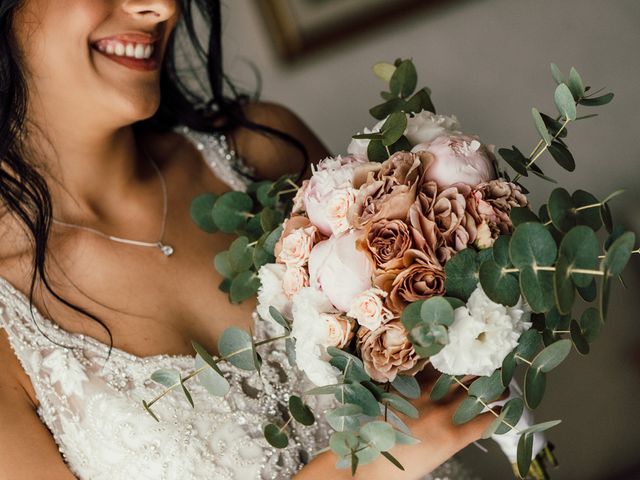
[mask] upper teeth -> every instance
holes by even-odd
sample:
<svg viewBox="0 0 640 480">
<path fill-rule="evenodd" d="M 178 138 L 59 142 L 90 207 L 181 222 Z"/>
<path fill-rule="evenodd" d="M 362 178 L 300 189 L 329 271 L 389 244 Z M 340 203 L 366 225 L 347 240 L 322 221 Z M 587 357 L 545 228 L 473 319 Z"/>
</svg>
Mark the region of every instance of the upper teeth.
<svg viewBox="0 0 640 480">
<path fill-rule="evenodd" d="M 99 50 L 108 54 L 139 59 L 150 59 L 154 51 L 154 44 L 126 43 L 114 40 L 108 40 L 106 41 L 97 42 L 96 46 Z"/>
</svg>

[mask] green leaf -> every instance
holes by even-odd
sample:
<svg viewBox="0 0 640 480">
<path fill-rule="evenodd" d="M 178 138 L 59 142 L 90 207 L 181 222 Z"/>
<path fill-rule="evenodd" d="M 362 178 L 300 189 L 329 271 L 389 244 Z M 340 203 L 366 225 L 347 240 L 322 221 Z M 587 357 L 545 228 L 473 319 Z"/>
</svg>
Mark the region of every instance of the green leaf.
<svg viewBox="0 0 640 480">
<path fill-rule="evenodd" d="M 361 406 L 350 404 L 346 404 L 328 412 L 325 417 L 330 426 L 337 431 L 350 431 L 357 430 L 360 425 L 359 415 L 363 414 Z"/>
<path fill-rule="evenodd" d="M 513 233 L 509 247 L 511 260 L 514 266 L 520 268 L 535 265 L 547 266 L 552 265 L 556 258 L 557 252 L 557 247 L 553 238 L 547 229 L 541 223 L 525 222 L 517 227 Z"/>
<path fill-rule="evenodd" d="M 532 426 L 522 431 L 523 434 L 532 435 L 536 433 L 540 433 L 550 429 L 558 425 L 563 421 L 560 420 L 553 420 L 551 421 L 543 422 Z"/>
<path fill-rule="evenodd" d="M 252 352 L 252 340 L 250 335 L 245 331 L 235 327 L 226 328 L 219 340 L 218 347 L 219 354 L 233 365 L 243 370 L 251 371 L 255 370 L 255 367 Z"/>
<path fill-rule="evenodd" d="M 222 374 L 217 369 L 207 368 L 198 374 L 198 379 L 201 385 L 212 395 L 222 397 L 228 393 L 230 389 L 230 384 Z M 206 366 L 210 367 L 200 355 L 196 355 L 195 362 L 195 368 L 199 369 Z"/>
<path fill-rule="evenodd" d="M 193 339 L 191 343 L 193 348 L 197 355 L 201 357 L 203 361 L 216 371 L 216 372 L 222 376 L 222 373 L 219 368 L 216 362 L 213 358 L 204 347 L 194 340 Z"/>
<path fill-rule="evenodd" d="M 274 193 L 274 186 L 273 182 L 268 181 L 264 181 L 259 183 L 259 185 L 256 190 L 256 197 L 258 201 L 263 207 L 267 207 L 272 208 L 276 206 L 277 202 L 277 196 L 275 191 Z"/>
<path fill-rule="evenodd" d="M 363 440 L 375 448 L 379 451 L 385 451 L 389 450 L 395 446 L 395 433 L 393 427 L 384 421 L 374 421 L 364 425 L 360 430 L 360 435 Z"/>
<path fill-rule="evenodd" d="M 487 403 L 496 399 L 504 392 L 505 388 L 502 383 L 501 374 L 500 370 L 496 370 L 490 377 L 481 377 L 475 380 L 471 385 L 468 392 L 470 396 L 473 396 Z"/>
<path fill-rule="evenodd" d="M 364 369 L 362 362 L 359 358 L 352 356 L 348 357 L 342 356 L 335 356 L 330 359 L 330 364 L 343 372 L 345 381 L 356 382 L 360 382 L 370 380 L 369 376 Z"/>
<path fill-rule="evenodd" d="M 274 255 L 275 246 L 278 241 L 282 235 L 283 229 L 282 225 L 271 232 L 267 235 L 262 243 L 262 248 L 267 252 L 272 255 Z"/>
<path fill-rule="evenodd" d="M 478 254 L 473 248 L 468 248 L 459 252 L 448 261 L 445 265 L 445 288 L 448 295 L 459 298 L 466 301 L 476 288 L 479 280 L 479 269 Z"/>
<path fill-rule="evenodd" d="M 385 392 L 381 396 L 380 403 L 386 404 L 401 413 L 411 418 L 418 418 L 419 414 L 418 410 L 409 402 L 403 398 L 397 395 Z"/>
<path fill-rule="evenodd" d="M 434 325 L 444 325 L 449 326 L 453 323 L 454 317 L 454 312 L 453 308 L 449 302 L 443 298 L 438 296 L 427 299 L 422 305 L 420 313 L 422 321 Z"/>
<path fill-rule="evenodd" d="M 384 119 L 394 112 L 398 112 L 403 110 L 405 106 L 406 102 L 402 99 L 398 98 L 393 98 L 383 103 L 376 105 L 369 110 L 369 112 L 372 116 L 378 120 Z M 380 139 L 380 136 L 371 137 L 355 136 L 352 138 L 365 138 Z"/>
<path fill-rule="evenodd" d="M 536 128 L 540 136 L 548 147 L 551 144 L 552 140 L 551 136 L 550 136 L 546 126 L 543 119 L 538 110 L 534 107 L 532 110 L 532 114 Z"/>
<path fill-rule="evenodd" d="M 274 321 L 280 325 L 288 332 L 291 330 L 291 326 L 289 322 L 285 319 L 279 311 L 278 309 L 273 306 L 269 306 L 269 313 L 271 317 Z"/>
<path fill-rule="evenodd" d="M 517 366 L 515 358 L 515 351 L 511 351 L 503 360 L 501 368 L 501 378 L 503 386 L 507 386 L 511 381 L 515 372 L 516 366 Z"/>
<path fill-rule="evenodd" d="M 576 225 L 575 207 L 572 198 L 565 188 L 556 188 L 551 193 L 547 207 L 550 218 L 556 228 L 562 232 L 566 232 Z"/>
<path fill-rule="evenodd" d="M 525 376 L 524 393 L 526 404 L 531 409 L 535 409 L 541 402 L 544 395 L 546 384 L 546 374 L 540 370 L 531 367 L 527 369 Z M 554 345 L 553 343 L 550 347 Z"/>
<path fill-rule="evenodd" d="M 195 409 L 195 405 L 191 394 L 184 383 L 184 379 L 180 378 L 180 382 L 183 393 L 185 397 L 193 409 L 194 407 Z"/>
<path fill-rule="evenodd" d="M 602 283 L 600 291 L 600 295 L 599 300 L 600 316 L 603 322 L 606 321 L 606 317 L 608 309 L 609 302 L 610 296 L 610 292 L 611 284 L 609 276 L 603 276 Z"/>
<path fill-rule="evenodd" d="M 509 400 L 503 407 L 500 415 L 504 414 L 504 421 L 513 426 L 517 425 L 521 417 L 524 410 L 524 402 L 521 398 L 517 397 Z M 503 423 L 501 423 L 495 430 L 494 434 L 500 435 L 511 431 L 511 428 Z"/>
<path fill-rule="evenodd" d="M 382 450 L 381 455 L 383 456 L 390 462 L 399 469 L 403 471 L 405 471 L 405 470 L 401 463 L 392 455 L 388 452 Z"/>
<path fill-rule="evenodd" d="M 390 79 L 389 84 L 391 93 L 398 96 L 405 98 L 411 95 L 414 91 L 417 85 L 417 72 L 413 63 L 409 60 L 404 60 L 398 65 Z"/>
<path fill-rule="evenodd" d="M 345 384 L 339 385 L 335 394 L 336 399 L 342 403 L 347 403 L 359 405 L 362 409 L 364 414 L 374 417 L 379 415 L 380 412 L 377 400 L 367 388 L 357 382 L 353 384 Z"/>
<path fill-rule="evenodd" d="M 453 419 L 453 423 L 456 425 L 460 425 L 465 423 L 471 420 L 481 413 L 484 407 L 478 400 L 477 398 L 469 396 L 463 400 L 458 408 L 454 414 Z"/>
<path fill-rule="evenodd" d="M 218 231 L 218 228 L 213 219 L 212 214 L 213 205 L 214 205 L 217 199 L 216 195 L 209 193 L 204 193 L 194 198 L 191 203 L 190 208 L 190 215 L 193 221 L 199 228 L 208 233 L 214 233 Z"/>
<path fill-rule="evenodd" d="M 479 276 L 480 282 L 484 291 L 491 300 L 502 305 L 512 306 L 516 305 L 520 297 L 520 289 L 517 277 L 513 274 L 504 272 L 505 267 L 499 265 L 494 261 L 490 260 L 483 263 L 480 268 Z"/>
<path fill-rule="evenodd" d="M 257 245 L 253 250 L 253 264 L 256 270 L 258 270 L 263 266 L 267 264 L 275 262 L 275 257 L 271 254 L 266 251 L 262 246 Z"/>
<path fill-rule="evenodd" d="M 453 382 L 454 377 L 446 374 L 442 374 L 435 383 L 432 388 L 430 395 L 430 399 L 433 401 L 438 401 L 445 397 L 449 391 L 451 386 Z"/>
<path fill-rule="evenodd" d="M 284 219 L 284 213 L 281 211 L 273 209 L 274 208 L 265 207 L 259 215 L 260 221 L 261 226 L 263 231 L 271 231 L 278 227 L 282 223 Z"/>
<path fill-rule="evenodd" d="M 382 140 L 383 145 L 388 147 L 400 139 L 403 135 L 407 127 L 407 115 L 403 112 L 395 112 L 390 115 L 382 126 L 381 130 L 384 136 Z"/>
<path fill-rule="evenodd" d="M 598 207 L 591 208 L 580 210 L 576 212 L 577 222 L 578 224 L 587 226 L 591 228 L 595 231 L 598 231 L 602 226 L 602 221 Z M 594 205 L 600 203 L 596 197 L 589 193 L 583 190 L 576 190 L 572 195 L 573 204 L 576 208 Z"/>
<path fill-rule="evenodd" d="M 269 423 L 264 426 L 263 431 L 265 438 L 269 444 L 275 448 L 282 449 L 287 447 L 288 443 L 288 438 L 286 434 L 280 430 L 278 426 L 272 423 Z"/>
<path fill-rule="evenodd" d="M 597 308 L 591 307 L 586 310 L 583 313 L 580 320 L 580 325 L 582 333 L 584 337 L 588 342 L 592 342 L 598 337 L 602 327 L 602 325 Z"/>
<path fill-rule="evenodd" d="M 502 148 L 498 150 L 498 152 L 508 165 L 512 167 L 516 172 L 522 176 L 528 176 L 528 172 L 527 168 L 528 160 L 515 146 L 512 146 L 512 149 Z"/>
<path fill-rule="evenodd" d="M 415 399 L 419 398 L 421 394 L 421 389 L 420 385 L 417 380 L 413 376 L 407 375 L 397 375 L 395 379 L 391 383 L 394 388 L 401 394 L 408 398 Z"/>
<path fill-rule="evenodd" d="M 553 282 L 555 301 L 558 311 L 563 314 L 570 314 L 575 298 L 575 289 L 569 269 L 571 265 L 566 257 L 561 256 L 556 263 L 555 270 L 553 277 Z"/>
<path fill-rule="evenodd" d="M 351 454 L 351 452 L 357 448 L 359 443 L 356 435 L 354 432 L 346 431 L 341 432 L 333 432 L 330 437 L 329 441 L 329 445 L 332 451 L 341 457 L 343 457 Z"/>
<path fill-rule="evenodd" d="M 516 397 L 509 400 L 503 407 L 499 415 L 482 434 L 482 439 L 487 439 L 494 435 L 499 435 L 511 431 L 510 425 L 515 427 L 520 419 L 524 410 L 524 401 L 520 398 Z"/>
<path fill-rule="evenodd" d="M 571 341 L 567 339 L 563 339 L 556 342 L 543 349 L 533 360 L 530 369 L 536 369 L 545 373 L 549 372 L 555 368 L 567 357 L 571 350 Z"/>
<path fill-rule="evenodd" d="M 376 162 L 383 162 L 390 156 L 385 146 L 381 140 L 371 140 L 368 145 L 367 150 L 367 156 L 369 161 Z"/>
<path fill-rule="evenodd" d="M 232 303 L 240 303 L 245 300 L 254 296 L 257 292 L 260 286 L 260 282 L 255 272 L 251 271 L 246 271 L 237 275 L 232 281 L 230 289 L 230 298 Z"/>
<path fill-rule="evenodd" d="M 576 69 L 572 67 L 569 75 L 568 86 L 572 94 L 575 101 L 577 101 L 583 97 L 585 93 L 585 87 L 581 78 L 579 74 Z"/>
<path fill-rule="evenodd" d="M 253 265 L 253 247 L 248 247 L 249 241 L 247 237 L 242 236 L 234 240 L 230 246 L 228 252 L 228 259 L 233 271 L 238 273 L 247 271 Z"/>
<path fill-rule="evenodd" d="M 178 370 L 174 369 L 163 368 L 156 371 L 152 373 L 151 378 L 154 381 L 168 388 L 171 388 L 176 385 L 181 383 L 180 380 L 180 374 Z"/>
<path fill-rule="evenodd" d="M 570 151 L 561 143 L 557 141 L 553 141 L 548 147 L 550 153 L 554 159 L 561 167 L 570 172 L 573 172 L 575 169 L 575 161 Z"/>
<path fill-rule="evenodd" d="M 518 340 L 518 345 L 515 351 L 517 355 L 521 357 L 530 361 L 538 350 L 541 340 L 540 333 L 534 329 L 529 329 L 521 334 L 520 338 Z"/>
<path fill-rule="evenodd" d="M 232 191 L 234 192 L 226 192 L 217 199 L 213 207 L 212 212 L 213 219 L 217 226 L 225 233 L 233 233 L 245 225 L 249 217 L 249 213 L 253 206 L 253 202 L 250 196 L 242 192 Z"/>
<path fill-rule="evenodd" d="M 540 223 L 540 220 L 535 214 L 529 207 L 513 207 L 509 215 L 514 228 L 522 223 L 529 222 L 535 222 Z"/>
<path fill-rule="evenodd" d="M 579 353 L 583 355 L 587 355 L 590 351 L 590 347 L 588 342 L 582 333 L 581 327 L 576 320 L 572 320 L 570 327 L 571 341 L 576 348 Z"/>
<path fill-rule="evenodd" d="M 423 88 L 417 92 L 406 102 L 405 109 L 406 113 L 418 113 L 422 111 L 429 111 L 435 114 L 435 108 L 431 99 L 430 92 L 428 88 Z"/>
<path fill-rule="evenodd" d="M 559 84 L 564 83 L 563 75 L 562 74 L 559 69 L 555 63 L 550 64 L 552 76 L 556 83 Z"/>
<path fill-rule="evenodd" d="M 305 404 L 301 398 L 295 395 L 290 395 L 288 403 L 290 412 L 293 418 L 300 423 L 305 426 L 309 426 L 315 423 L 315 417 L 313 413 L 309 407 Z"/>
<path fill-rule="evenodd" d="M 572 94 L 567 85 L 563 83 L 557 86 L 554 95 L 554 100 L 558 110 L 566 120 L 575 120 L 577 116 L 577 112 L 575 102 Z"/>
<path fill-rule="evenodd" d="M 231 263 L 229 253 L 228 251 L 222 251 L 215 256 L 214 261 L 214 266 L 216 270 L 225 278 L 232 279 L 237 273 Z"/>
<path fill-rule="evenodd" d="M 610 246 L 601 262 L 601 269 L 605 271 L 609 275 L 615 276 L 621 274 L 630 259 L 635 243 L 635 233 L 629 231 L 619 236 Z"/>
<path fill-rule="evenodd" d="M 586 226 L 576 226 L 567 233 L 560 244 L 559 254 L 561 258 L 565 258 L 568 263 L 568 269 L 576 268 L 592 270 L 596 270 L 598 265 L 599 247 L 599 243 L 594 231 L 590 228 Z M 570 273 L 571 277 L 576 286 L 587 287 L 593 279 L 593 275 L 578 273 Z"/>
<path fill-rule="evenodd" d="M 329 394 L 333 395 L 340 392 L 340 387 L 344 384 L 340 384 L 328 385 L 315 387 L 309 390 L 304 393 L 306 395 L 325 395 Z"/>
<path fill-rule="evenodd" d="M 563 138 L 567 136 L 567 130 L 562 127 L 562 123 L 551 117 L 541 112 L 541 115 L 547 128 L 549 132 L 552 137 Z"/>
<path fill-rule="evenodd" d="M 584 98 L 579 102 L 581 105 L 588 106 L 598 106 L 605 105 L 611 102 L 614 97 L 614 93 L 608 93 L 598 97 Z"/>
<path fill-rule="evenodd" d="M 521 292 L 534 313 L 541 313 L 549 311 L 555 304 L 553 278 L 553 272 L 538 270 L 534 270 L 533 266 L 525 266 L 520 271 L 519 279 Z"/>
<path fill-rule="evenodd" d="M 587 287 L 577 287 L 577 290 L 582 299 L 588 302 L 594 301 L 597 297 L 597 287 L 595 278 L 593 278 Z"/>
<path fill-rule="evenodd" d="M 518 472 L 521 478 L 525 478 L 529 471 L 531 465 L 532 459 L 533 439 L 534 439 L 533 435 L 528 435 L 525 434 L 521 435 L 518 443 L 517 452 L 517 462 Z"/>
<path fill-rule="evenodd" d="M 414 327 L 422 322 L 421 312 L 422 304 L 424 303 L 424 299 L 419 301 L 413 302 L 407 305 L 403 311 L 401 315 L 401 321 L 407 331 L 411 331 Z"/>
</svg>

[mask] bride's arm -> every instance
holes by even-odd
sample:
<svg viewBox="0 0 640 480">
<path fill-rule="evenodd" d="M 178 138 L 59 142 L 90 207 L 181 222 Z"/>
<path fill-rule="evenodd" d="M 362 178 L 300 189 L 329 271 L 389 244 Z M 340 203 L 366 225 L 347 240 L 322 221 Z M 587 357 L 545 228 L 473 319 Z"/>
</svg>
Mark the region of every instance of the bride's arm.
<svg viewBox="0 0 640 480">
<path fill-rule="evenodd" d="M 66 466 L 50 433 L 40 420 L 35 410 L 35 406 L 28 392 L 31 388 L 27 377 L 22 370 L 9 344 L 4 331 L 0 328 L 0 396 L 0 480 L 47 478 L 51 480 L 71 480 L 75 478 Z"/>
<path fill-rule="evenodd" d="M 231 134 L 232 140 L 238 153 L 251 167 L 255 168 L 259 177 L 275 179 L 282 175 L 300 172 L 304 164 L 304 158 L 300 150 L 287 141 L 271 136 L 267 136 L 259 131 L 243 128 L 239 128 Z M 299 141 L 306 149 L 311 163 L 315 163 L 331 154 L 320 140 L 300 118 L 288 108 L 278 104 L 264 102 L 248 103 L 244 108 L 245 116 L 252 122 L 266 126 L 287 134 Z"/>
<path fill-rule="evenodd" d="M 481 438 L 481 434 L 489 425 L 495 417 L 490 413 L 484 413 L 467 423 L 457 426 L 452 423 L 453 414 L 467 394 L 464 390 L 457 388 L 451 393 L 448 401 L 435 403 L 430 401 L 426 393 L 416 405 L 422 414 L 418 420 L 408 423 L 414 437 L 419 439 L 420 443 L 413 445 L 399 445 L 390 451 L 404 467 L 405 471 L 400 470 L 382 456 L 370 464 L 358 467 L 356 476 L 352 478 L 350 469 L 336 469 L 337 456 L 332 452 L 328 451 L 317 456 L 296 475 L 295 480 L 326 478 L 338 480 L 358 479 L 375 480 L 387 480 L 391 479 L 414 480 L 421 479 L 469 444 Z"/>
</svg>

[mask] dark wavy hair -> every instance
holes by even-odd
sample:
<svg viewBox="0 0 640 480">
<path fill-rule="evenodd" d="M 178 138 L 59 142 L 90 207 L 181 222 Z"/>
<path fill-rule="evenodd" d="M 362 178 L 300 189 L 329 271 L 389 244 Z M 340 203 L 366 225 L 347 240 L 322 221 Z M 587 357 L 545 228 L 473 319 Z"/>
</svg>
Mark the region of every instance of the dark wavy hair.
<svg viewBox="0 0 640 480">
<path fill-rule="evenodd" d="M 303 173 L 308 165 L 308 155 L 303 144 L 287 133 L 250 121 L 244 114 L 243 105 L 251 100 L 249 95 L 239 93 L 224 74 L 222 64 L 220 2 L 216 0 L 178 0 L 183 15 L 170 38 L 161 72 L 161 101 L 158 110 L 151 118 L 133 124 L 135 132 L 147 131 L 167 132 L 177 125 L 184 125 L 201 132 L 229 131 L 239 127 L 251 129 L 288 142 L 301 151 L 305 162 Z M 54 291 L 47 278 L 46 270 L 47 248 L 52 218 L 51 199 L 47 183 L 36 167 L 28 161 L 20 141 L 20 132 L 24 131 L 28 97 L 23 65 L 13 30 L 14 15 L 24 0 L 0 0 L 0 202 L 5 214 L 13 213 L 27 229 L 33 248 L 33 268 L 28 296 L 30 309 L 33 319 L 33 297 L 37 280 L 41 280 L 46 289 L 60 302 L 99 323 L 109 335 L 111 352 L 113 340 L 110 330 L 103 321 L 84 309 L 69 302 Z M 191 50 L 190 66 L 186 70 L 178 65 L 182 53 L 177 42 L 179 30 L 186 35 L 186 41 Z M 201 16 L 210 30 L 207 44 L 203 46 L 195 27 L 195 16 Z M 192 79 L 205 77 L 204 92 L 196 93 L 184 78 L 189 75 Z M 192 66 L 201 63 L 204 74 Z"/>
</svg>

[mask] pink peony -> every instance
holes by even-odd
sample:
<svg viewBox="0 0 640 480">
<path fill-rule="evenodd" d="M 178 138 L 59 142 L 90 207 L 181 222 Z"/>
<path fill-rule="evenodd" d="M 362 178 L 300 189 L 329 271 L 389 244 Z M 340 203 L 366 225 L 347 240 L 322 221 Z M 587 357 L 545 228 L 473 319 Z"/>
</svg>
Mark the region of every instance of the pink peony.
<svg viewBox="0 0 640 480">
<path fill-rule="evenodd" d="M 358 236 L 354 231 L 338 236 L 333 236 L 328 239 L 318 243 L 311 252 L 309 260 L 309 271 L 311 287 L 322 291 L 336 308 L 342 312 L 348 311 L 354 298 L 371 287 L 374 266 L 368 254 L 357 248 Z"/>
<path fill-rule="evenodd" d="M 443 135 L 428 143 L 419 144 L 413 148 L 411 152 L 420 152 L 425 151 L 430 153 L 436 158 L 426 173 L 425 179 L 435 181 L 441 187 L 446 187 L 458 183 L 464 183 L 470 185 L 475 185 L 492 180 L 496 177 L 494 162 L 494 157 L 490 150 L 475 137 L 460 135 Z"/>
</svg>

